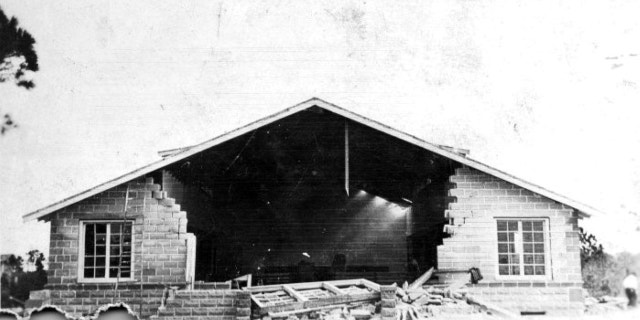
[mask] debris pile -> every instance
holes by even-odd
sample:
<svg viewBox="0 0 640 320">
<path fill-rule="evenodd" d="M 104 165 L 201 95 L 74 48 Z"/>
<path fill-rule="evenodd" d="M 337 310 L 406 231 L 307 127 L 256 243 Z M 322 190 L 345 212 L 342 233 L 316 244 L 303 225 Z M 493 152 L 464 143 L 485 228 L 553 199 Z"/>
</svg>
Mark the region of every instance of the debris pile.
<svg viewBox="0 0 640 320">
<path fill-rule="evenodd" d="M 454 291 L 430 286 L 427 288 L 409 289 L 397 288 L 398 301 L 397 308 L 401 320 L 416 320 L 429 317 L 436 316 L 442 313 L 463 313 L 465 314 L 478 312 L 478 309 L 467 303 L 466 298 L 467 293 L 463 290 Z"/>
<path fill-rule="evenodd" d="M 251 293 L 251 298 L 253 307 L 252 314 L 254 319 L 268 320 L 273 319 L 288 319 L 293 320 L 306 318 L 307 319 L 367 319 L 374 315 L 380 303 L 380 285 L 364 279 L 342 280 L 285 284 L 243 288 Z"/>
<path fill-rule="evenodd" d="M 397 307 L 398 312 L 396 317 L 400 320 L 418 320 L 437 316 L 443 313 L 467 314 L 479 312 L 479 308 L 468 304 L 466 299 L 467 291 L 462 289 L 468 281 L 466 279 L 455 282 L 447 286 L 423 286 L 431 277 L 434 268 L 432 268 L 412 283 L 405 282 L 401 288 L 397 288 L 396 293 L 398 302 Z"/>
<path fill-rule="evenodd" d="M 367 320 L 371 319 L 376 320 L 395 316 L 396 320 L 421 320 L 448 315 L 490 314 L 506 318 L 520 318 L 518 315 L 471 295 L 465 288 L 470 279 L 462 278 L 447 285 L 425 285 L 434 272 L 433 267 L 409 285 L 406 281 L 400 288 L 395 285 L 386 287 L 383 295 L 381 285 L 363 279 L 302 283 L 246 288 L 251 294 L 254 307 L 252 318 L 258 320 Z"/>
<path fill-rule="evenodd" d="M 365 303 L 354 303 L 328 306 L 311 309 L 306 309 L 274 313 L 273 312 L 268 315 L 261 318 L 263 320 L 274 320 L 278 319 L 295 320 L 312 320 L 316 319 L 321 320 L 367 320 L 371 319 L 380 320 L 380 303 Z"/>
</svg>

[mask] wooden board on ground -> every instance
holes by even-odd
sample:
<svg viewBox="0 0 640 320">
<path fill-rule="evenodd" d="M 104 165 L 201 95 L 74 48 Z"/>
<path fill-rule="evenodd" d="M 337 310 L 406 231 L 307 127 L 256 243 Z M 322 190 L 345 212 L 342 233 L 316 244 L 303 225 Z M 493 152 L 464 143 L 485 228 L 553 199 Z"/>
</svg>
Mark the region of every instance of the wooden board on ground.
<svg viewBox="0 0 640 320">
<path fill-rule="evenodd" d="M 354 279 L 352 280 L 344 280 L 317 282 L 297 283 L 252 287 L 242 289 L 251 293 L 251 299 L 257 308 L 256 310 L 258 314 L 263 315 L 278 313 L 295 310 L 317 308 L 332 305 L 337 305 L 355 302 L 376 300 L 380 300 L 380 286 L 373 282 L 363 279 Z"/>
<path fill-rule="evenodd" d="M 520 318 L 520 315 L 514 313 L 510 311 L 496 305 L 487 302 L 471 295 L 467 295 L 466 298 L 468 303 L 475 304 L 487 309 L 491 314 L 499 317 L 511 319 L 515 319 Z"/>
<path fill-rule="evenodd" d="M 422 287 L 423 284 L 430 279 L 434 271 L 434 267 L 432 267 L 412 283 L 406 288 L 402 288 L 406 291 L 412 289 L 416 289 Z"/>
</svg>

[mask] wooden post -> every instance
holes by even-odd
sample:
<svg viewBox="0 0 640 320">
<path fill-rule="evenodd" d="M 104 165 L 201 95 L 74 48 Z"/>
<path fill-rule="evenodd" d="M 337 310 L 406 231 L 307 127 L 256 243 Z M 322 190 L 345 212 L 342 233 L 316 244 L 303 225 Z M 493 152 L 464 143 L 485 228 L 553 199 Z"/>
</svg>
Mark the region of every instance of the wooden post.
<svg viewBox="0 0 640 320">
<path fill-rule="evenodd" d="M 344 185 L 347 196 L 349 196 L 350 192 L 349 183 L 349 131 L 348 120 L 345 119 L 344 132 L 345 132 L 344 137 L 344 148 L 345 156 L 344 160 L 345 170 L 344 174 L 345 174 Z"/>
<path fill-rule="evenodd" d="M 417 279 L 411 284 L 410 284 L 408 288 L 411 289 L 417 289 L 421 287 L 424 283 L 430 279 L 434 271 L 434 269 L 432 266 L 431 268 Z"/>
</svg>

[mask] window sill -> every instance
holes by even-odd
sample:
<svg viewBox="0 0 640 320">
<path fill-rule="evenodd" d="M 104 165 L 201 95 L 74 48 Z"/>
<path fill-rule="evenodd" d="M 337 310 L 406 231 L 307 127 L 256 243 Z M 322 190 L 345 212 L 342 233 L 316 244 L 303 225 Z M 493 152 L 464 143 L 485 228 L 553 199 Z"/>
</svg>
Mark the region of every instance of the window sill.
<svg viewBox="0 0 640 320">
<path fill-rule="evenodd" d="M 502 287 L 506 288 L 533 287 L 544 287 L 563 286 L 562 284 L 558 285 L 552 282 L 546 281 L 529 281 L 523 280 L 519 281 L 507 280 L 508 281 L 500 280 L 493 280 L 491 281 L 482 281 L 477 284 L 472 284 L 469 286 L 483 288 L 488 287 Z"/>
<path fill-rule="evenodd" d="M 502 276 L 498 276 L 494 279 L 497 281 L 506 282 L 546 282 L 551 281 L 551 277 L 547 276 L 514 276 L 508 277 Z"/>
<path fill-rule="evenodd" d="M 78 279 L 78 283 L 86 283 L 90 284 L 105 283 L 111 283 L 115 284 L 116 283 L 128 283 L 139 282 L 135 279 L 131 278 L 121 279 L 123 278 L 119 279 Z"/>
</svg>

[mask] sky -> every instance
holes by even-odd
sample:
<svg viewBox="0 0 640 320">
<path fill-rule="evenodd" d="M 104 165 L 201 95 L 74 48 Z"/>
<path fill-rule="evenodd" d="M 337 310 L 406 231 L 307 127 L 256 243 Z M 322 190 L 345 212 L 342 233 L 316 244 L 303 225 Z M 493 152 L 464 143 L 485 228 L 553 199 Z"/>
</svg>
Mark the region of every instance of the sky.
<svg viewBox="0 0 640 320">
<path fill-rule="evenodd" d="M 20 126 L 0 138 L 0 253 L 24 253 L 32 248 L 48 251 L 48 223 L 37 222 L 22 223 L 21 216 L 158 159 L 157 151 L 195 144 L 315 96 L 433 143 L 471 149 L 470 157 L 601 210 L 602 214 L 580 222 L 611 251 L 640 252 L 640 211 L 640 131 L 638 127 L 640 86 L 640 3 L 636 1 L 318 1 L 12 1 L 0 0 L 0 6 L 34 36 L 41 69 L 33 75 L 37 87 L 28 91 L 8 83 L 0 83 L 0 113 L 10 113 Z"/>
</svg>

